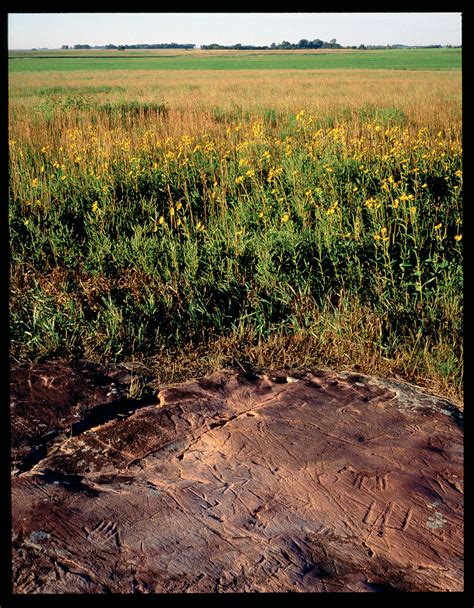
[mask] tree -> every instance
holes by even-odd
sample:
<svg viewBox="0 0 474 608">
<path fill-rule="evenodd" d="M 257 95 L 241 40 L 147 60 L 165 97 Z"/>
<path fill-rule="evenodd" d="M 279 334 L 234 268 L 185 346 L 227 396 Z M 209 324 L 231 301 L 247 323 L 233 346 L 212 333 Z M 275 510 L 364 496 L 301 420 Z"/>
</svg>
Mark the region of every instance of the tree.
<svg viewBox="0 0 474 608">
<path fill-rule="evenodd" d="M 302 39 L 298 42 L 297 47 L 298 48 L 308 48 L 309 44 L 308 40 L 304 39 Z"/>
<path fill-rule="evenodd" d="M 69 49 L 69 45 L 62 45 L 61 49 L 63 50 L 67 50 Z"/>
</svg>

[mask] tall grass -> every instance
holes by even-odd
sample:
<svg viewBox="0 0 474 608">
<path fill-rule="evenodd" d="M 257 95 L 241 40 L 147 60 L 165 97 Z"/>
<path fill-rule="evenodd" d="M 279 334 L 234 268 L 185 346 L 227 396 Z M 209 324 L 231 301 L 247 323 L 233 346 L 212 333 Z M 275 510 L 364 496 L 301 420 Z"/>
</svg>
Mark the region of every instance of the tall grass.
<svg viewBox="0 0 474 608">
<path fill-rule="evenodd" d="M 339 107 L 325 114 L 308 109 L 294 112 L 266 105 L 256 108 L 216 106 L 175 109 L 164 102 L 117 100 L 108 102 L 80 92 L 61 96 L 27 114 L 27 106 L 11 104 L 10 148 L 11 350 L 14 360 L 83 356 L 106 362 L 136 357 L 171 364 L 179 353 L 184 365 L 219 365 L 247 361 L 264 366 L 321 364 L 398 374 L 459 398 L 462 393 L 462 174 L 460 121 L 434 120 L 429 110 L 423 127 L 419 108 L 367 103 Z"/>
<path fill-rule="evenodd" d="M 99 103 L 130 101 L 154 102 L 164 100 L 172 110 L 193 114 L 215 108 L 227 111 L 258 114 L 261 109 L 270 108 L 278 112 L 295 114 L 303 108 L 322 116 L 330 116 L 347 111 L 356 111 L 366 104 L 375 108 L 393 107 L 403 111 L 417 128 L 432 124 L 442 128 L 461 121 L 461 76 L 459 70 L 439 71 L 354 70 L 282 71 L 241 70 L 230 73 L 223 71 L 139 71 L 126 69 L 112 72 L 17 73 L 9 75 L 9 93 L 11 105 L 35 114 L 48 97 L 57 97 L 59 102 L 67 96 L 81 95 L 92 97 Z"/>
</svg>

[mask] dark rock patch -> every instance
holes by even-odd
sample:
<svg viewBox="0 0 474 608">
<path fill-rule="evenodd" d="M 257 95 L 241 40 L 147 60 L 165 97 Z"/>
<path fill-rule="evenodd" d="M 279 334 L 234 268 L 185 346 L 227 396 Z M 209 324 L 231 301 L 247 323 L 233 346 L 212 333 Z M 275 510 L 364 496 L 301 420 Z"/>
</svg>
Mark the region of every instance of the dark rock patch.
<svg viewBox="0 0 474 608">
<path fill-rule="evenodd" d="M 141 406 L 127 398 L 131 377 L 127 371 L 118 367 L 108 370 L 101 366 L 85 361 L 80 360 L 70 363 L 57 362 L 17 366 L 10 370 L 10 408 L 12 448 L 12 471 L 17 472 L 25 471 L 45 456 L 52 445 L 66 436 L 72 437 L 89 428 Z"/>
</svg>

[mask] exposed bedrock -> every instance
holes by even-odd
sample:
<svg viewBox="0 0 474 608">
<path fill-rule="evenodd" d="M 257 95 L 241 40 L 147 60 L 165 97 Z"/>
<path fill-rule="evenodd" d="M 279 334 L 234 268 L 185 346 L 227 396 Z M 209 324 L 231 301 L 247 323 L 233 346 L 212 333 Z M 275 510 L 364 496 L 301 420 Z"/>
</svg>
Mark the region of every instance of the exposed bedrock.
<svg viewBox="0 0 474 608">
<path fill-rule="evenodd" d="M 162 390 L 148 402 L 135 403 L 127 399 L 128 374 L 82 362 L 22 366 L 11 371 L 13 585 L 15 593 L 106 593 L 216 592 L 463 591 L 463 434 L 461 413 L 448 401 L 434 397 L 411 385 L 362 375 L 312 371 L 248 373 L 227 370 Z"/>
</svg>

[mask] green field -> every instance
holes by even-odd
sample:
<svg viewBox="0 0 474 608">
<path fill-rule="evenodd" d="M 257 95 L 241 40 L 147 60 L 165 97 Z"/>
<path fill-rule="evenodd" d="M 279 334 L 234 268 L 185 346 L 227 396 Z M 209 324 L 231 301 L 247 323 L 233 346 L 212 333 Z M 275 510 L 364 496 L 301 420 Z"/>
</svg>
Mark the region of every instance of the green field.
<svg viewBox="0 0 474 608">
<path fill-rule="evenodd" d="M 461 68 L 461 49 L 393 49 L 389 50 L 342 52 L 259 52 L 215 53 L 193 52 L 169 53 L 143 52 L 139 54 L 126 52 L 91 51 L 79 53 L 77 51 L 40 53 L 9 53 L 9 69 L 10 73 L 23 72 L 104 70 L 246 70 L 255 69 L 278 70 L 349 69 L 433 70 L 457 69 Z"/>
</svg>

